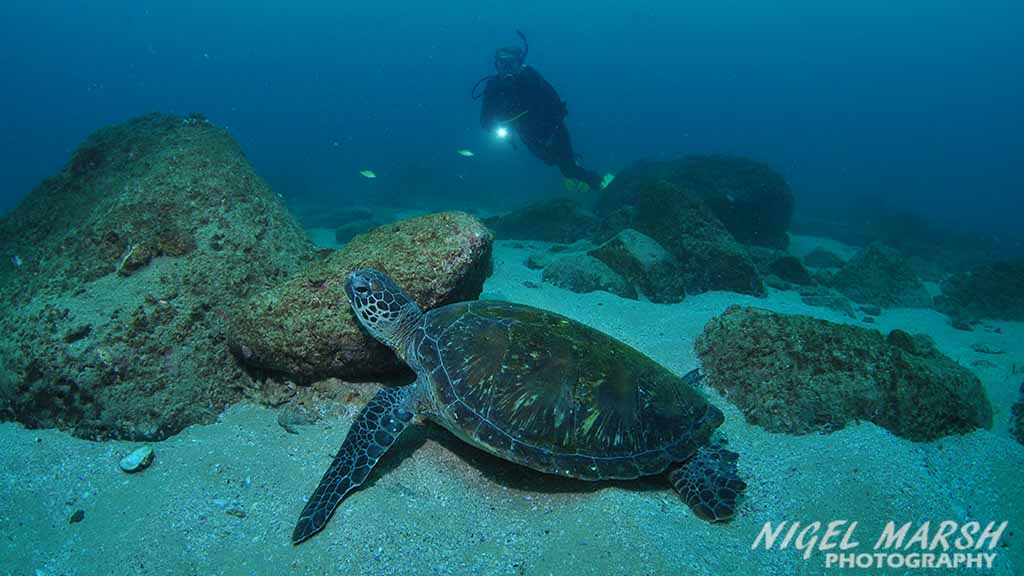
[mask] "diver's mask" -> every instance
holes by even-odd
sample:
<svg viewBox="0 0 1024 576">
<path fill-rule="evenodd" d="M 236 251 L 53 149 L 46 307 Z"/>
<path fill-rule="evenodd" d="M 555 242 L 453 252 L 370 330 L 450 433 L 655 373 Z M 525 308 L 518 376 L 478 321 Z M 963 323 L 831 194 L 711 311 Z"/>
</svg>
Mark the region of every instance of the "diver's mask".
<svg viewBox="0 0 1024 576">
<path fill-rule="evenodd" d="M 518 47 L 506 47 L 496 50 L 494 62 L 499 81 L 510 81 L 517 75 L 522 68 L 524 63 L 524 51 Z"/>
</svg>

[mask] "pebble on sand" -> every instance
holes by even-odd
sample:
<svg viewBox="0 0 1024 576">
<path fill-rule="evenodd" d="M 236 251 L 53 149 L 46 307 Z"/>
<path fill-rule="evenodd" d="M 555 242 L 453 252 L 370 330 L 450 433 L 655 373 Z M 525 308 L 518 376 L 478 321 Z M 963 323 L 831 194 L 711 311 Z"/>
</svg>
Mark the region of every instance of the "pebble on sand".
<svg viewBox="0 0 1024 576">
<path fill-rule="evenodd" d="M 133 473 L 141 471 L 148 467 L 153 460 L 154 452 L 151 446 L 144 445 L 121 459 L 119 465 L 122 470 L 128 473 Z"/>
</svg>

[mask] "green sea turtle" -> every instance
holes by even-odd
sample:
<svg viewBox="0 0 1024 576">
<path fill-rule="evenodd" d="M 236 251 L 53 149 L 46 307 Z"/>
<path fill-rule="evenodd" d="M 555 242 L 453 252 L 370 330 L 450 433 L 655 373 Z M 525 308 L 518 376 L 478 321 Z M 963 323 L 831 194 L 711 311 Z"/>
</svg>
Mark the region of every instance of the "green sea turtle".
<svg viewBox="0 0 1024 576">
<path fill-rule="evenodd" d="M 322 529 L 344 496 L 364 482 L 372 468 L 418 413 L 438 423 L 461 439 L 498 457 L 547 473 L 587 480 L 631 479 L 665 473 L 681 497 L 701 517 L 711 521 L 728 520 L 734 513 L 737 499 L 747 485 L 737 475 L 737 455 L 710 441 L 712 433 L 725 419 L 692 385 L 697 371 L 682 379 L 632 348 L 600 332 L 558 314 L 523 305 L 492 301 L 461 302 L 425 312 L 385 274 L 374 270 L 357 270 L 348 275 L 345 288 L 359 322 L 372 336 L 391 347 L 418 375 L 413 385 L 384 388 L 358 414 L 337 455 L 300 515 L 291 539 L 297 544 Z"/>
</svg>

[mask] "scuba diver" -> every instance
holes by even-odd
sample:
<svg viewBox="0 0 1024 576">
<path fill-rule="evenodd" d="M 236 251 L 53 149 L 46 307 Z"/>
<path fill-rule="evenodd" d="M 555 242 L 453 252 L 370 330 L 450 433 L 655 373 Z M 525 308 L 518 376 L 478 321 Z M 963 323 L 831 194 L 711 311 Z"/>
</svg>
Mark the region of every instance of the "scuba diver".
<svg viewBox="0 0 1024 576">
<path fill-rule="evenodd" d="M 564 122 L 568 109 L 552 86 L 533 68 L 524 64 L 529 48 L 524 33 L 516 31 L 523 43 L 523 48 L 515 46 L 499 48 L 495 54 L 494 62 L 497 73 L 480 79 L 471 91 L 474 101 L 482 96 L 476 92 L 479 85 L 486 80 L 481 109 L 481 124 L 484 129 L 495 132 L 503 139 L 514 128 L 531 153 L 548 165 L 557 165 L 563 176 L 585 183 L 594 191 L 602 189 L 602 176 L 579 165 L 574 154 L 569 133 Z"/>
</svg>

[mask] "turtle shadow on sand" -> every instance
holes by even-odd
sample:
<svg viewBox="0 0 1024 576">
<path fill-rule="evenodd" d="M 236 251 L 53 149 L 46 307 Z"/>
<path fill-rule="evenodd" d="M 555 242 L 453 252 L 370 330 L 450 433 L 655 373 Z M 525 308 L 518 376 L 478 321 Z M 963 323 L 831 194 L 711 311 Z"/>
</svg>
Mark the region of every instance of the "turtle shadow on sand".
<svg viewBox="0 0 1024 576">
<path fill-rule="evenodd" d="M 659 476 L 646 477 L 629 480 L 581 480 L 538 471 L 497 457 L 461 441 L 442 427 L 431 422 L 426 422 L 422 433 L 426 439 L 433 440 L 481 473 L 487 480 L 505 487 L 525 492 L 551 494 L 595 492 L 608 487 L 614 487 L 636 492 L 671 491 L 671 485 Z"/>
<path fill-rule="evenodd" d="M 370 490 L 380 478 L 391 473 L 416 451 L 421 449 L 428 441 L 433 441 L 482 474 L 486 480 L 504 487 L 520 491 L 546 494 L 589 493 L 613 486 L 635 492 L 671 491 L 671 486 L 660 477 L 653 477 L 630 480 L 611 480 L 589 481 L 540 472 L 499 458 L 463 442 L 442 427 L 431 422 L 424 422 L 420 425 L 410 426 L 372 471 L 359 491 Z"/>
</svg>

